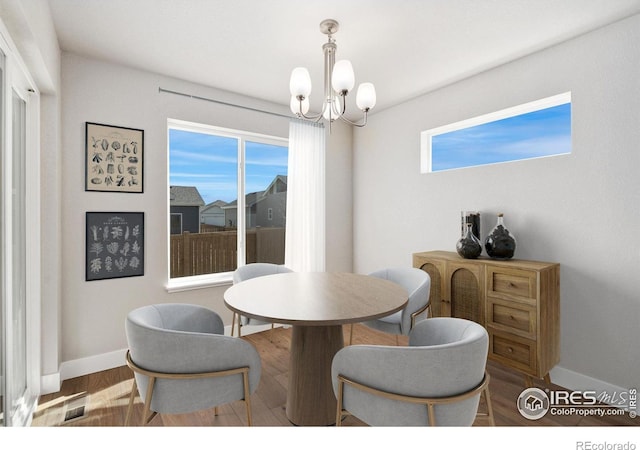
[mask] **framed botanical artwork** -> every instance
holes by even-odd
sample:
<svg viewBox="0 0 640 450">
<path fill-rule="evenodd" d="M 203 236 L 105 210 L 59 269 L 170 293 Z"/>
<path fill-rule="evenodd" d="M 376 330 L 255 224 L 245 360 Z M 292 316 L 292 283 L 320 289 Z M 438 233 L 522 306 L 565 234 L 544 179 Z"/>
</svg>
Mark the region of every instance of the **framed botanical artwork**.
<svg viewBox="0 0 640 450">
<path fill-rule="evenodd" d="M 85 191 L 143 193 L 143 166 L 144 130 L 86 122 L 85 133 L 85 156 L 86 160 Z"/>
<path fill-rule="evenodd" d="M 86 212 L 86 281 L 137 276 L 144 276 L 144 212 Z"/>
</svg>

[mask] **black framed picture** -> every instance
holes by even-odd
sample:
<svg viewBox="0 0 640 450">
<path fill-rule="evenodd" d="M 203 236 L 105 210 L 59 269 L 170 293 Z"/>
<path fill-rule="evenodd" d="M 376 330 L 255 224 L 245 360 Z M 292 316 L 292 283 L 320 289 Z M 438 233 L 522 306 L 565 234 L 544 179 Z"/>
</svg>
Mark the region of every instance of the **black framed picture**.
<svg viewBox="0 0 640 450">
<path fill-rule="evenodd" d="M 85 131 L 85 191 L 117 192 L 130 193 L 143 193 L 143 170 L 144 130 L 86 122 Z"/>
<path fill-rule="evenodd" d="M 86 281 L 137 276 L 144 276 L 144 212 L 86 212 Z"/>
</svg>

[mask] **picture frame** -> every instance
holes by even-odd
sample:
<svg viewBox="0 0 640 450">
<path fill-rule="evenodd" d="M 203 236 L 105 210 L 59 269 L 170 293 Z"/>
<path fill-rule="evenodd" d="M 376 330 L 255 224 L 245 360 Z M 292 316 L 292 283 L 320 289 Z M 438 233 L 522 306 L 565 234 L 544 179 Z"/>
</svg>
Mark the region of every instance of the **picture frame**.
<svg viewBox="0 0 640 450">
<path fill-rule="evenodd" d="M 87 281 L 138 276 L 144 276 L 144 212 L 86 212 L 85 279 Z"/>
<path fill-rule="evenodd" d="M 143 180 L 144 130 L 96 123 L 92 122 L 85 122 L 85 191 L 136 193 L 143 193 Z"/>
</svg>

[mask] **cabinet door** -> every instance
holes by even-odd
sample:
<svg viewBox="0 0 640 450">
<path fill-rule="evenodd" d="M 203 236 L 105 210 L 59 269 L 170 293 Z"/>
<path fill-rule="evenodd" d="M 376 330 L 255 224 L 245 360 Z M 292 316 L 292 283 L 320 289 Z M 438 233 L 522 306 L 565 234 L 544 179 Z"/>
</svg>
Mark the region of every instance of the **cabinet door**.
<svg viewBox="0 0 640 450">
<path fill-rule="evenodd" d="M 445 273 L 445 265 L 442 260 L 418 260 L 416 266 L 428 273 L 431 279 L 430 288 L 430 301 L 431 313 L 433 317 L 449 316 L 449 311 L 444 307 L 449 305 L 445 301 L 445 291 L 444 287 Z"/>
<path fill-rule="evenodd" d="M 484 285 L 484 273 L 482 264 L 450 262 L 447 269 L 448 291 L 445 297 L 450 312 L 450 316 L 467 319 L 484 325 L 485 316 Z"/>
</svg>

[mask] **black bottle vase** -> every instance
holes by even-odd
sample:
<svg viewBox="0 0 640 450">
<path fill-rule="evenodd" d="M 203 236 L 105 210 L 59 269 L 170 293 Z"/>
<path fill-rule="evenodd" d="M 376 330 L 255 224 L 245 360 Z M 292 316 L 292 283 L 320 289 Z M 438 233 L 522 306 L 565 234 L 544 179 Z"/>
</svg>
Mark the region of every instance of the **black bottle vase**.
<svg viewBox="0 0 640 450">
<path fill-rule="evenodd" d="M 485 240 L 485 249 L 489 258 L 500 259 L 509 259 L 513 257 L 516 249 L 516 241 L 515 237 L 504 225 L 503 213 L 499 213 L 497 217 L 497 221 L 496 225 L 489 233 Z"/>
<path fill-rule="evenodd" d="M 481 255 L 482 250 L 482 246 L 480 242 L 473 232 L 473 225 L 470 221 L 465 224 L 465 230 L 464 234 L 461 239 L 457 242 L 456 247 L 457 253 L 462 257 L 468 259 L 474 259 Z"/>
</svg>

